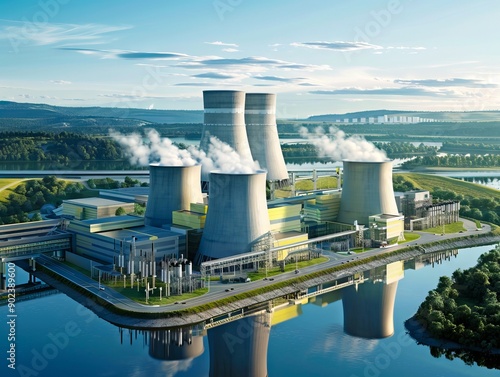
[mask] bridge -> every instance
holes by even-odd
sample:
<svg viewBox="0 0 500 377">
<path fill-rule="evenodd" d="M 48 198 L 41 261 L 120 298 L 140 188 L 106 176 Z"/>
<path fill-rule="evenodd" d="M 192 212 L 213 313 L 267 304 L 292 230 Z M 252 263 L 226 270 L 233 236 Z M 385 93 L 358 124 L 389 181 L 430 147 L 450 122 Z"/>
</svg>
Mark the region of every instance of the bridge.
<svg viewBox="0 0 500 377">
<path fill-rule="evenodd" d="M 50 220 L 46 221 L 41 221 L 0 226 L 0 262 L 5 263 L 25 259 L 37 257 L 44 253 L 62 251 L 71 249 L 71 234 L 62 229 L 63 225 L 60 220 Z"/>
</svg>

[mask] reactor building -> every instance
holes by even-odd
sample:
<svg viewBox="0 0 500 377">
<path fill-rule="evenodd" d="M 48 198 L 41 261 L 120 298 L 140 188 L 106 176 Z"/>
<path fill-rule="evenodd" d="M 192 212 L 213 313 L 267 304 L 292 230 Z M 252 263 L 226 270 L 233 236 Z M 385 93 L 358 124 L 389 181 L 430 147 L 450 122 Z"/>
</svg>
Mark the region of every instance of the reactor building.
<svg viewBox="0 0 500 377">
<path fill-rule="evenodd" d="M 245 119 L 247 136 L 253 158 L 259 162 L 260 167 L 267 170 L 267 181 L 283 181 L 288 180 L 288 173 L 283 156 L 279 139 L 276 121 L 276 95 L 269 93 L 247 93 L 245 100 Z"/>
<path fill-rule="evenodd" d="M 203 202 L 201 187 L 201 165 L 185 166 L 168 166 L 157 164 L 150 164 L 150 187 L 145 216 L 145 224 L 156 227 L 161 227 L 165 224 L 172 224 L 172 211 L 189 209 L 191 203 L 198 203 Z"/>
</svg>

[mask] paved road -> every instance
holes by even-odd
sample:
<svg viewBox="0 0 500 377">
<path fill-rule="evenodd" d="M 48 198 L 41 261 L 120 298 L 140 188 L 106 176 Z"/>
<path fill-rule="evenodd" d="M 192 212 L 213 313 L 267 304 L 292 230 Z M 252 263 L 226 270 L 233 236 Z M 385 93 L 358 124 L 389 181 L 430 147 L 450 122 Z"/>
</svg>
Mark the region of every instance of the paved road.
<svg viewBox="0 0 500 377">
<path fill-rule="evenodd" d="M 278 282 L 287 280 L 297 276 L 294 271 L 273 276 L 273 280 L 260 280 L 248 283 L 222 284 L 218 282 L 210 282 L 210 292 L 204 295 L 184 301 L 182 303 L 159 306 L 144 305 L 136 302 L 107 287 L 103 290 L 99 289 L 99 282 L 75 270 L 60 262 L 49 257 L 44 256 L 37 260 L 46 267 L 113 305 L 124 310 L 147 313 L 167 312 L 201 305 L 232 296 L 236 293 L 240 293 L 263 287 Z M 383 249 L 372 249 L 360 254 L 347 255 L 340 258 L 337 254 L 324 263 L 303 268 L 298 272 L 302 275 L 339 265 L 347 261 L 357 259 L 362 260 L 372 256 L 390 252 L 416 244 L 420 245 L 438 240 L 458 238 L 466 235 L 486 233 L 491 231 L 490 226 L 486 225 L 478 232 L 474 222 L 462 219 L 467 230 L 463 233 L 447 234 L 433 234 L 422 232 L 413 232 L 420 235 L 419 239 L 414 242 Z M 331 254 L 327 252 L 325 256 Z"/>
</svg>

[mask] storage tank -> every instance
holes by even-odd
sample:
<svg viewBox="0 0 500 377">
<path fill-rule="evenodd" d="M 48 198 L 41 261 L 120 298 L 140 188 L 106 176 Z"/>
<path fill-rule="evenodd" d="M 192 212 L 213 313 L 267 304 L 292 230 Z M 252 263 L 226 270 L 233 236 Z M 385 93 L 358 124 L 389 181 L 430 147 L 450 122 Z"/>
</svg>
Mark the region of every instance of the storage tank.
<svg viewBox="0 0 500 377">
<path fill-rule="evenodd" d="M 276 121 L 276 95 L 271 93 L 247 93 L 245 101 L 245 116 L 246 130 L 253 159 L 259 161 L 260 167 L 267 170 L 267 180 L 272 181 L 281 181 L 288 180 L 288 172 L 286 167 L 279 140 Z"/>
<path fill-rule="evenodd" d="M 253 161 L 248 141 L 245 124 L 245 118 L 244 114 L 245 108 L 245 93 L 241 91 L 227 90 L 208 90 L 203 92 L 204 112 L 204 122 L 200 144 L 200 149 L 207 153 L 209 149 L 210 141 L 210 137 L 213 136 L 232 147 L 244 160 Z M 208 181 L 208 177 L 204 172 L 203 180 Z"/>
<path fill-rule="evenodd" d="M 198 265 L 207 260 L 222 258 L 252 251 L 255 246 L 266 241 L 270 231 L 270 224 L 266 199 L 266 172 L 261 169 L 254 173 L 225 173 L 214 171 L 210 173 L 209 202 L 205 225 L 195 263 Z"/>
<path fill-rule="evenodd" d="M 185 209 L 189 209 L 191 203 L 198 203 L 203 202 L 201 190 L 201 164 L 190 166 L 168 166 L 157 164 L 150 164 L 150 185 L 147 205 L 145 215 L 145 224 L 151 226 L 160 227 L 165 224 L 172 224 L 172 211 Z"/>
<path fill-rule="evenodd" d="M 357 220 L 359 224 L 369 225 L 369 216 L 378 214 L 399 215 L 393 189 L 392 174 L 392 162 L 388 160 L 381 162 L 366 162 L 343 160 L 343 185 L 339 213 L 337 220 L 339 222 L 352 224 Z"/>
</svg>

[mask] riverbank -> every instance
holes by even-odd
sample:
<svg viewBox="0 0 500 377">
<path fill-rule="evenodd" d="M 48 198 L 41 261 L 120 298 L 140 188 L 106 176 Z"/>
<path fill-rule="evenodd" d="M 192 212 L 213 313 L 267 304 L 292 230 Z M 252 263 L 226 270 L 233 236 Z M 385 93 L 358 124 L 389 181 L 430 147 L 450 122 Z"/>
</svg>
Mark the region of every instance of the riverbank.
<svg viewBox="0 0 500 377">
<path fill-rule="evenodd" d="M 500 242 L 500 235 L 491 234 L 478 235 L 456 239 L 450 239 L 417 246 L 410 246 L 378 257 L 374 260 L 367 261 L 357 260 L 334 267 L 324 268 L 312 273 L 299 277 L 292 275 L 288 279 L 278 283 L 271 283 L 264 288 L 255 289 L 236 293 L 228 299 L 215 300 L 209 305 L 205 304 L 190 308 L 166 311 L 166 307 L 153 308 L 143 305 L 134 307 L 133 310 L 127 310 L 126 306 L 113 304 L 101 295 L 102 291 L 92 292 L 67 281 L 62 277 L 54 274 L 40 266 L 35 273 L 38 278 L 53 286 L 73 299 L 90 309 L 100 317 L 118 326 L 137 328 L 165 328 L 191 325 L 236 312 L 243 313 L 246 308 L 260 306 L 264 303 L 280 298 L 297 296 L 301 292 L 311 287 L 343 278 L 397 261 L 406 260 L 429 253 L 474 246 L 492 244 Z M 156 309 L 153 313 L 150 309 Z"/>
<path fill-rule="evenodd" d="M 479 347 L 469 347 L 450 340 L 434 338 L 428 330 L 426 326 L 417 319 L 414 315 L 403 323 L 410 336 L 420 344 L 432 347 L 437 347 L 445 350 L 466 351 L 478 352 L 491 355 L 500 355 L 500 348 L 495 348 L 490 350 L 486 350 Z"/>
</svg>

